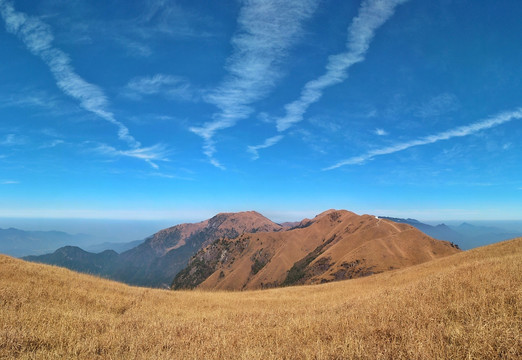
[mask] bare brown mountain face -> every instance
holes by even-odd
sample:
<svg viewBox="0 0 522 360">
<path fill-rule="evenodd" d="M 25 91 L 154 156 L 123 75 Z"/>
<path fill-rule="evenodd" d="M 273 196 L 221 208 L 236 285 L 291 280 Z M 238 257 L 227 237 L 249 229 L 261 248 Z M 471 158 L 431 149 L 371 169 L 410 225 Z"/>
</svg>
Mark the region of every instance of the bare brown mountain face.
<svg viewBox="0 0 522 360">
<path fill-rule="evenodd" d="M 196 234 L 204 232 L 209 235 L 206 239 L 203 244 L 211 242 L 217 238 L 224 237 L 234 238 L 241 234 L 246 232 L 273 231 L 278 231 L 282 230 L 282 226 L 273 222 L 262 215 L 254 211 L 248 211 L 236 213 L 220 213 L 210 219 L 197 223 L 188 223 L 175 226 L 162 230 L 150 237 L 147 246 L 151 248 L 157 256 L 162 256 L 170 251 L 175 250 L 187 244 L 187 240 Z"/>
<path fill-rule="evenodd" d="M 255 211 L 233 213 L 220 213 L 210 219 L 197 223 L 191 223 L 183 224 L 162 230 L 150 237 L 142 244 L 120 255 L 117 262 L 117 266 L 111 269 L 111 278 L 136 285 L 168 287 L 176 274 L 187 265 L 188 260 L 203 246 L 207 245 L 220 238 L 234 238 L 244 233 L 254 233 L 266 231 L 281 231 L 282 227 Z"/>
<path fill-rule="evenodd" d="M 90 254 L 91 263 L 82 264 L 82 268 L 76 265 L 82 259 L 77 259 L 75 254 L 80 252 L 67 249 L 60 249 L 51 256 L 47 255 L 27 258 L 31 261 L 64 266 L 74 270 L 87 272 L 130 284 L 135 285 L 154 287 L 169 287 L 175 275 L 187 265 L 189 259 L 203 246 L 207 245 L 220 238 L 233 238 L 245 233 L 254 233 L 266 231 L 282 231 L 282 226 L 275 223 L 258 213 L 253 211 L 233 213 L 220 213 L 210 219 L 197 223 L 189 223 L 177 225 L 160 231 L 146 239 L 143 243 L 127 251 L 109 258 L 100 256 L 103 254 L 93 254 L 82 251 L 80 253 Z"/>
<path fill-rule="evenodd" d="M 172 284 L 173 289 L 195 288 L 236 290 L 265 288 L 301 284 L 314 284 L 361 277 L 394 269 L 402 268 L 460 252 L 458 248 L 449 242 L 436 240 L 426 235 L 410 225 L 396 223 L 369 215 L 360 215 L 344 210 L 330 210 L 320 214 L 313 219 L 305 219 L 292 229 L 282 232 L 243 234 L 234 239 L 221 238 L 205 246 L 191 258 L 187 267 L 177 274 Z"/>
</svg>

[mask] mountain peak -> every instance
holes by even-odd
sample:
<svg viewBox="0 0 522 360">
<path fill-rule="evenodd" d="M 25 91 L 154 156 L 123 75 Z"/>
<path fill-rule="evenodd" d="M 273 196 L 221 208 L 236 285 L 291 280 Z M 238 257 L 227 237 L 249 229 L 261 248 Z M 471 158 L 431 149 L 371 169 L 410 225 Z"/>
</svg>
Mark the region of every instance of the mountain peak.
<svg viewBox="0 0 522 360">
<path fill-rule="evenodd" d="M 330 215 L 328 214 L 343 212 L 348 212 L 345 210 L 339 210 L 335 209 L 331 208 L 333 209 L 329 209 L 318 214 L 314 217 L 314 219 L 318 219 L 325 216 Z"/>
<path fill-rule="evenodd" d="M 272 221 L 263 215 L 258 212 L 251 210 L 252 211 L 232 212 L 222 212 L 217 214 L 208 220 L 210 222 L 217 221 L 225 219 L 234 219 L 243 221 L 254 220 L 266 221 L 272 223 Z"/>
<path fill-rule="evenodd" d="M 221 212 L 215 215 L 216 216 L 234 216 L 251 215 L 264 217 L 263 215 L 258 212 L 254 210 L 246 210 L 248 211 L 232 212 Z"/>
<path fill-rule="evenodd" d="M 382 220 L 370 215 L 358 215 L 348 211 L 331 209 L 321 213 L 312 220 L 303 220 L 299 225 L 288 231 L 256 234 L 244 233 L 234 239 L 222 238 L 200 249 L 196 255 L 191 258 L 187 267 L 175 276 L 172 286 L 175 289 L 198 287 L 204 288 L 233 290 L 252 289 L 299 284 L 312 284 L 359 277 L 416 264 L 459 251 L 449 243 L 432 239 L 410 225 L 393 223 L 387 220 Z"/>
<path fill-rule="evenodd" d="M 261 214 L 255 211 L 246 211 L 242 212 L 220 213 L 208 220 L 208 228 L 213 229 L 224 228 L 233 229 L 239 234 L 245 232 L 274 231 L 278 231 L 282 230 L 282 226 L 275 223 Z"/>
<path fill-rule="evenodd" d="M 330 223 L 339 223 L 350 217 L 359 217 L 359 215 L 347 210 L 330 209 L 315 216 L 314 219 L 309 222 L 312 223 L 327 222 Z M 362 215 L 361 218 L 370 216 L 371 218 L 375 218 L 374 216 L 366 215 Z"/>
</svg>

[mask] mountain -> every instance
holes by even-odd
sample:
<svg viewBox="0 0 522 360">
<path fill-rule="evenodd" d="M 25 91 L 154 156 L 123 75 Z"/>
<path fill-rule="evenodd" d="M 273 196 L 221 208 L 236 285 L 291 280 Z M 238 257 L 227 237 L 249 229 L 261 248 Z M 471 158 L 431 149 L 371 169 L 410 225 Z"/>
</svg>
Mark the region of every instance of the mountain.
<svg viewBox="0 0 522 360">
<path fill-rule="evenodd" d="M 459 225 L 455 227 L 456 230 L 469 235 L 478 235 L 486 233 L 500 233 L 504 232 L 504 230 L 500 228 L 492 226 L 481 226 L 473 225 L 469 223 L 465 222 L 464 222 Z"/>
<path fill-rule="evenodd" d="M 266 288 L 298 284 L 314 284 L 361 277 L 394 269 L 410 266 L 459 252 L 458 248 L 450 243 L 433 239 L 412 226 L 398 223 L 368 215 L 360 215 L 344 210 L 330 210 L 320 214 L 311 220 L 306 219 L 293 229 L 282 232 L 252 234 L 246 233 L 234 239 L 222 238 L 204 247 L 191 258 L 187 267 L 177 274 L 172 284 L 173 289 L 195 288 L 237 290 Z"/>
<path fill-rule="evenodd" d="M 488 226 L 479 226 L 470 224 L 465 222 L 457 226 L 449 226 L 444 224 L 440 224 L 435 226 L 429 225 L 410 218 L 405 219 L 389 217 L 378 217 L 380 218 L 387 219 L 395 222 L 408 224 L 413 226 L 428 235 L 436 239 L 441 240 L 449 241 L 458 245 L 461 249 L 466 250 L 518 237 L 522 235 L 522 232 L 515 232 L 506 230 L 498 227 Z"/>
<path fill-rule="evenodd" d="M 18 257 L 29 255 L 38 255 L 48 253 L 66 245 L 82 245 L 87 243 L 92 240 L 90 236 L 81 234 L 73 235 L 64 232 L 56 231 L 27 231 L 14 228 L 0 229 L 0 253 Z"/>
<path fill-rule="evenodd" d="M 187 265 L 189 258 L 202 247 L 219 238 L 227 237 L 234 238 L 246 232 L 251 233 L 270 231 L 281 231 L 282 227 L 255 211 L 233 213 L 221 213 L 205 221 L 193 224 L 183 224 L 162 230 L 147 239 L 140 245 L 123 253 L 118 258 L 117 265 L 108 276 L 111 278 L 131 284 L 158 287 L 168 287 L 177 273 Z"/>
<path fill-rule="evenodd" d="M 0 254 L 0 359 L 346 359 L 520 359 L 522 354 L 520 335 L 522 299 L 521 294 L 522 238 L 462 252 L 413 266 L 368 277 L 319 285 L 237 292 L 213 291 L 174 291 L 133 287 L 51 266 L 31 263 Z"/>
<path fill-rule="evenodd" d="M 139 245 L 145 241 L 143 240 L 134 240 L 136 241 L 124 242 L 107 242 L 89 245 L 84 246 L 84 250 L 95 253 L 98 253 L 107 250 L 112 250 L 118 252 L 116 253 L 121 253 L 125 251 L 129 250 Z"/>
<path fill-rule="evenodd" d="M 295 222 L 284 222 L 280 224 L 284 230 L 287 230 L 296 227 L 301 222 L 297 221 Z"/>
<path fill-rule="evenodd" d="M 78 262 L 88 262 L 91 258 L 95 263 L 90 266 L 84 266 L 91 273 L 130 284 L 154 287 L 168 287 L 177 273 L 187 265 L 189 259 L 203 246 L 223 237 L 233 238 L 247 232 L 252 233 L 268 231 L 282 231 L 283 227 L 273 222 L 255 211 L 233 213 L 220 213 L 210 219 L 197 223 L 189 223 L 177 225 L 160 231 L 144 240 L 141 244 L 114 257 L 108 258 L 104 264 L 97 254 L 88 255 L 79 252 L 71 254 L 70 250 L 61 249 L 50 256 L 26 258 L 31 261 L 64 266 L 72 269 L 82 271 L 74 267 L 75 255 L 78 255 Z"/>
<path fill-rule="evenodd" d="M 76 271 L 97 275 L 103 274 L 106 266 L 117 259 L 118 254 L 112 250 L 108 250 L 98 253 L 91 253 L 75 246 L 66 246 L 57 250 L 51 254 L 36 256 L 28 256 L 23 258 L 24 260 L 60 266 Z"/>
<path fill-rule="evenodd" d="M 445 224 L 441 224 L 434 226 L 426 224 L 414 219 L 408 218 L 407 219 L 379 216 L 379 218 L 386 219 L 399 223 L 409 224 L 409 225 L 413 226 L 428 235 L 436 239 L 441 240 L 449 241 L 457 244 L 460 248 L 465 249 L 462 245 L 466 243 L 466 236 L 453 229 Z"/>
<path fill-rule="evenodd" d="M 517 237 L 522 235 L 522 233 L 509 231 L 498 227 L 488 226 L 481 226 L 473 225 L 465 222 L 457 226 L 452 227 L 453 230 L 461 234 L 462 234 L 462 245 L 463 249 L 468 249 L 510 239 Z"/>
</svg>

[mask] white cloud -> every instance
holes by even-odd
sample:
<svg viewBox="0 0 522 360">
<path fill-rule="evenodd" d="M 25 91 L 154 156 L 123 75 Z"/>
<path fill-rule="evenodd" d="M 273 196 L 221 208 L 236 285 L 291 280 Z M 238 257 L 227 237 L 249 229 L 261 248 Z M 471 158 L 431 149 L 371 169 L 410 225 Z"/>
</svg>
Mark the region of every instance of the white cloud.
<svg viewBox="0 0 522 360">
<path fill-rule="evenodd" d="M 137 77 L 131 80 L 126 86 L 125 95 L 135 99 L 140 99 L 146 95 L 161 95 L 170 99 L 181 100 L 194 100 L 195 96 L 194 91 L 188 81 L 184 78 L 170 75 L 161 74 L 157 74 L 149 77 Z"/>
<path fill-rule="evenodd" d="M 3 185 L 10 185 L 19 184 L 19 181 L 11 180 L 2 180 L 1 182 L 0 180 L 0 184 Z"/>
<path fill-rule="evenodd" d="M 0 107 L 37 107 L 49 109 L 55 107 L 55 99 L 40 92 L 36 92 L 29 89 L 25 89 L 19 93 L 14 93 L 12 89 L 7 90 L 9 91 L 3 91 L 4 93 L 8 92 L 0 100 Z"/>
<path fill-rule="evenodd" d="M 323 130 L 330 133 L 337 133 L 342 130 L 342 122 L 332 118 L 323 116 L 315 116 L 308 118 L 308 122 L 313 125 L 313 126 Z"/>
<path fill-rule="evenodd" d="M 384 136 L 388 135 L 388 132 L 381 128 L 376 128 L 375 130 L 375 134 L 379 136 Z"/>
<path fill-rule="evenodd" d="M 252 146 L 248 146 L 248 151 L 253 154 L 252 159 L 255 160 L 259 158 L 258 150 L 261 149 L 270 147 L 282 140 L 283 136 L 284 135 L 278 135 L 273 137 L 266 139 L 264 143 L 260 145 Z"/>
<path fill-rule="evenodd" d="M 101 144 L 93 150 L 104 155 L 117 157 L 120 156 L 126 157 L 130 157 L 143 160 L 150 164 L 154 169 L 158 169 L 160 167 L 154 161 L 169 161 L 167 156 L 169 152 L 165 145 L 161 144 L 157 144 L 149 147 L 145 147 L 137 148 L 129 150 L 119 150 L 111 146 L 105 144 Z"/>
<path fill-rule="evenodd" d="M 216 150 L 213 138 L 216 132 L 234 126 L 237 122 L 250 116 L 253 110 L 251 104 L 265 96 L 273 87 L 282 75 L 278 67 L 279 62 L 286 56 L 288 49 L 302 33 L 302 22 L 311 16 L 317 7 L 318 0 L 253 0 L 245 2 L 240 12 L 238 20 L 238 30 L 231 40 L 234 50 L 228 61 L 227 69 L 228 73 L 222 84 L 204 98 L 207 102 L 215 105 L 220 110 L 213 115 L 212 121 L 207 122 L 200 126 L 190 127 L 191 131 L 203 138 L 204 142 L 204 153 L 209 159 L 212 164 L 218 167 L 223 167 L 214 157 Z"/>
<path fill-rule="evenodd" d="M 179 1 L 161 0 L 148 0 L 143 3 L 142 15 L 130 25 L 134 25 L 129 30 L 133 30 L 144 39 L 149 39 L 159 34 L 174 37 L 207 37 L 212 35 L 207 31 L 201 29 L 208 27 L 212 22 L 211 18 L 202 17 L 198 14 L 179 5 Z"/>
<path fill-rule="evenodd" d="M 40 149 L 44 149 L 53 148 L 57 146 L 65 143 L 65 141 L 60 139 L 56 139 L 46 143 L 40 146 Z"/>
<path fill-rule="evenodd" d="M 125 36 L 113 35 L 115 41 L 126 48 L 128 53 L 133 56 L 138 57 L 148 57 L 152 55 L 152 50 L 147 44 L 136 41 L 130 39 Z"/>
<path fill-rule="evenodd" d="M 115 118 L 114 114 L 108 110 L 108 100 L 100 88 L 86 81 L 76 73 L 67 54 L 52 45 L 53 35 L 50 27 L 39 19 L 15 10 L 11 2 L 6 0 L 0 0 L 0 14 L 5 22 L 7 31 L 18 36 L 23 41 L 30 52 L 39 57 L 46 63 L 55 78 L 57 86 L 67 95 L 79 101 L 83 108 L 117 127 L 118 138 L 126 142 L 135 150 L 130 150 L 138 153 L 151 147 L 141 149 L 141 145 L 130 133 L 126 126 Z M 154 167 L 158 166 L 149 160 L 145 160 Z"/>
<path fill-rule="evenodd" d="M 420 106 L 414 111 L 414 115 L 418 117 L 425 118 L 434 117 L 458 110 L 460 107 L 460 103 L 458 99 L 455 95 L 447 93 L 443 93 L 435 96 L 425 103 Z"/>
<path fill-rule="evenodd" d="M 64 93 L 78 100 L 83 108 L 95 114 L 101 118 L 117 126 L 120 139 L 127 141 L 131 147 L 139 147 L 140 145 L 129 133 L 128 129 L 120 122 L 116 120 L 113 114 L 107 110 L 108 102 L 102 90 L 96 86 L 87 82 L 76 73 L 70 63 L 70 58 L 62 51 L 52 46 L 53 36 L 50 27 L 45 23 L 38 19 L 16 11 L 11 3 L 4 0 L 0 0 L 0 13 L 6 24 L 6 28 L 9 32 L 18 36 L 25 44 L 30 52 L 40 57 L 48 66 L 55 78 L 58 86 Z"/>
<path fill-rule="evenodd" d="M 180 1 L 164 0 L 148 0 L 138 1 L 128 7 L 130 11 L 119 12 L 117 16 L 107 20 L 105 16 L 99 17 L 92 17 L 93 13 L 98 12 L 104 5 L 99 6 L 91 1 L 79 0 L 69 1 L 42 1 L 53 5 L 46 4 L 39 9 L 45 12 L 45 17 L 54 17 L 53 21 L 58 23 L 60 29 L 67 29 L 59 35 L 61 40 L 76 44 L 95 43 L 98 39 L 111 40 L 125 51 L 128 56 L 145 57 L 152 56 L 158 43 L 155 39 L 168 37 L 177 39 L 181 38 L 208 37 L 214 35 L 214 31 L 206 29 L 212 28 L 214 23 L 212 17 L 202 16 L 200 12 L 193 11 L 194 6 L 190 4 L 180 6 Z"/>
<path fill-rule="evenodd" d="M 378 156 L 390 154 L 405 150 L 412 147 L 430 144 L 443 140 L 447 140 L 456 137 L 461 137 L 466 136 L 518 119 L 522 119 L 522 108 L 517 109 L 517 110 L 501 113 L 486 119 L 477 122 L 470 125 L 462 126 L 436 134 L 427 136 L 407 142 L 400 143 L 379 149 L 369 151 L 365 154 L 347 159 L 339 162 L 323 170 L 331 170 L 346 165 L 350 165 L 361 164 Z"/>
<path fill-rule="evenodd" d="M 387 1 L 379 0 L 364 0 L 360 6 L 358 14 L 353 20 L 348 29 L 348 36 L 346 44 L 347 51 L 334 55 L 330 56 L 326 68 L 326 72 L 321 76 L 306 83 L 301 92 L 299 99 L 285 105 L 285 116 L 277 119 L 276 123 L 277 131 L 281 132 L 285 131 L 295 124 L 303 120 L 303 116 L 309 107 L 321 98 L 325 89 L 332 86 L 344 82 L 348 76 L 348 69 L 355 64 L 364 61 L 366 52 L 367 52 L 376 30 L 381 26 L 393 15 L 396 6 L 409 0 L 391 0 Z"/>
<path fill-rule="evenodd" d="M 52 137 L 56 138 L 63 137 L 59 132 L 52 128 L 45 128 L 41 130 L 40 129 L 41 134 L 46 135 L 44 136 Z"/>
<path fill-rule="evenodd" d="M 14 134 L 11 133 L 6 135 L 0 139 L 0 146 L 17 146 L 24 145 L 28 142 L 28 138 L 25 136 Z"/>
<path fill-rule="evenodd" d="M 408 0 L 391 0 L 387 1 L 379 0 L 365 0 L 361 5 L 357 17 L 354 18 L 348 30 L 348 38 L 346 43 L 347 51 L 342 53 L 330 56 L 326 67 L 326 71 L 322 76 L 310 81 L 304 86 L 299 99 L 285 106 L 286 114 L 285 116 L 277 120 L 277 130 L 281 132 L 286 130 L 294 124 L 298 122 L 302 121 L 304 114 L 310 105 L 318 101 L 322 96 L 324 90 L 329 87 L 342 82 L 348 77 L 347 70 L 355 64 L 364 61 L 366 52 L 367 52 L 376 30 L 386 22 L 393 14 L 396 6 Z"/>
<path fill-rule="evenodd" d="M 377 110 L 373 109 L 374 110 L 370 110 L 366 115 L 365 113 L 365 117 L 369 118 L 373 118 L 377 116 L 378 114 Z"/>
</svg>

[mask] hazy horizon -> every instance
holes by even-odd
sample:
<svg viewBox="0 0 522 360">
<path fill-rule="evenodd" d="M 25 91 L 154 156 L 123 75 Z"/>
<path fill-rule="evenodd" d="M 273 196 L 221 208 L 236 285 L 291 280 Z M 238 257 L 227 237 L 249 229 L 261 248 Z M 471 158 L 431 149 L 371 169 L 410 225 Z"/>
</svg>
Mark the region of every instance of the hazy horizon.
<svg viewBox="0 0 522 360">
<path fill-rule="evenodd" d="M 187 222 L 200 222 L 208 218 L 186 219 L 141 220 L 129 219 L 91 219 L 29 218 L 10 218 L 0 217 L 0 229 L 6 229 L 11 227 L 26 231 L 62 231 L 73 235 L 78 234 L 83 234 L 93 236 L 93 243 L 102 242 L 127 242 L 137 240 L 142 240 L 160 230 Z M 426 220 L 414 218 L 420 222 L 435 226 L 443 223 L 449 226 L 457 226 L 463 223 L 468 223 L 477 226 L 497 227 L 503 230 L 511 232 L 522 232 L 522 220 L 475 220 L 471 219 L 451 220 Z M 275 220 L 277 219 L 268 218 L 277 223 L 299 221 L 304 218 L 286 219 Z M 316 214 L 307 218 L 313 218 Z M 379 214 L 383 217 L 388 215 Z"/>
</svg>

